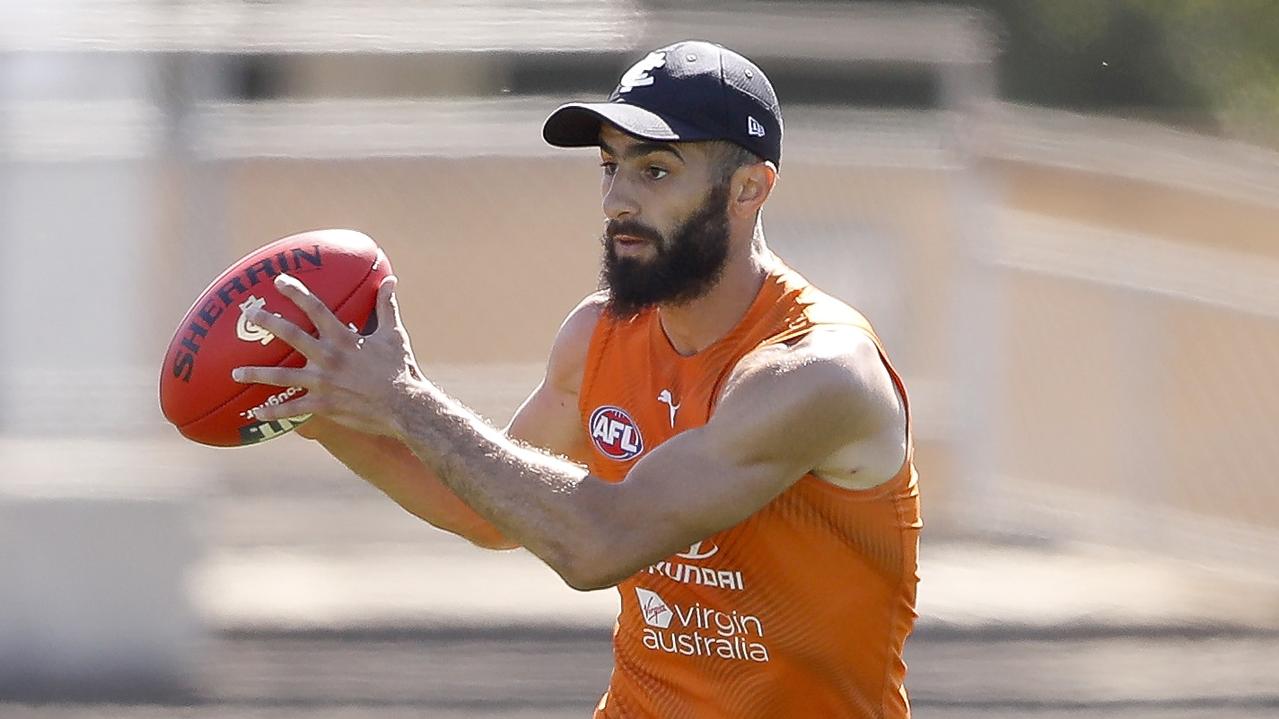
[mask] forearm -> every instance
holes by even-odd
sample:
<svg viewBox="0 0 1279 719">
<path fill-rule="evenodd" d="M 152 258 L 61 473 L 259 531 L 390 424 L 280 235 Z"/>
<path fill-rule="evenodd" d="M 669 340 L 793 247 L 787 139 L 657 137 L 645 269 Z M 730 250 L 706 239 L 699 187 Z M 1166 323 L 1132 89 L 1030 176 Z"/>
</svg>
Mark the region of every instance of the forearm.
<svg viewBox="0 0 1279 719">
<path fill-rule="evenodd" d="M 338 432 L 321 433 L 314 437 L 335 457 L 353 472 L 379 489 L 408 512 L 441 529 L 458 535 L 480 546 L 495 549 L 508 549 L 519 545 L 507 538 L 491 523 L 478 514 L 455 494 L 402 443 L 395 439 L 342 430 Z"/>
<path fill-rule="evenodd" d="M 584 467 L 512 440 L 428 382 L 413 381 L 397 394 L 392 409 L 399 437 L 448 489 L 506 536 L 528 549 L 560 574 L 571 585 L 580 587 L 594 568 L 585 565 L 583 547 L 598 543 L 599 529 L 609 510 L 611 486 L 590 475 Z"/>
</svg>

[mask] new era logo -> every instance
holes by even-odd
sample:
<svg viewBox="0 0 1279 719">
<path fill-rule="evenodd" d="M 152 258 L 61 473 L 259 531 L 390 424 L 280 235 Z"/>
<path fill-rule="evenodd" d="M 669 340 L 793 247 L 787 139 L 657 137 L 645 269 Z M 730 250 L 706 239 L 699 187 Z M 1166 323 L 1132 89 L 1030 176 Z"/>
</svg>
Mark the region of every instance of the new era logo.
<svg viewBox="0 0 1279 719">
<path fill-rule="evenodd" d="M 766 133 L 764 128 L 761 123 L 757 121 L 754 117 L 748 115 L 748 136 L 764 137 Z"/>
</svg>

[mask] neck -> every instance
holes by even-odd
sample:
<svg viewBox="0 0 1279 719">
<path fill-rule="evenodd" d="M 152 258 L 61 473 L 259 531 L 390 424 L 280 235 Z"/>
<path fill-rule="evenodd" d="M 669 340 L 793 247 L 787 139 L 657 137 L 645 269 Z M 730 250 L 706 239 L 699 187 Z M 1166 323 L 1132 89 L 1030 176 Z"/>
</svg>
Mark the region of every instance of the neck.
<svg viewBox="0 0 1279 719">
<path fill-rule="evenodd" d="M 737 250 L 729 254 L 721 278 L 706 294 L 692 301 L 678 305 L 659 305 L 658 316 L 662 328 L 675 350 L 684 357 L 694 354 L 708 347 L 729 333 L 746 314 L 763 284 L 765 278 L 777 261 L 765 245 L 761 231 L 756 231 L 748 242 L 734 243 Z"/>
</svg>

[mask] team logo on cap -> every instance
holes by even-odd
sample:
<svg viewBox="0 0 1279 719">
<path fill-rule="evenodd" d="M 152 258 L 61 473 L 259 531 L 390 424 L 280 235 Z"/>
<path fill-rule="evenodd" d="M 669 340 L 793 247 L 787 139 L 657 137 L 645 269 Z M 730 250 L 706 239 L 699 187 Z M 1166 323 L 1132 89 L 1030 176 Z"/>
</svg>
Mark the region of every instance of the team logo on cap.
<svg viewBox="0 0 1279 719">
<path fill-rule="evenodd" d="M 624 94 L 637 87 L 648 86 L 654 84 L 654 79 L 651 73 L 654 69 L 664 67 L 666 63 L 666 53 L 662 51 L 654 51 L 626 71 L 619 82 L 617 93 Z"/>
<path fill-rule="evenodd" d="M 589 428 L 592 441 L 597 450 L 610 459 L 621 461 L 633 459 L 643 452 L 643 440 L 637 424 L 625 410 L 615 406 L 602 406 L 594 410 L 589 420 Z"/>
</svg>

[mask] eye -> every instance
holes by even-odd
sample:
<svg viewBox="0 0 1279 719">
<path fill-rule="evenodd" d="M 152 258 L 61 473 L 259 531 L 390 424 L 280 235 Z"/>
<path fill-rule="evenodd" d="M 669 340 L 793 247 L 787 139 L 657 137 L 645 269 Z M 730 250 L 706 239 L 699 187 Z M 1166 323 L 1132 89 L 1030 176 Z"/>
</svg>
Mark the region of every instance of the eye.
<svg viewBox="0 0 1279 719">
<path fill-rule="evenodd" d="M 611 161 L 605 160 L 600 163 L 600 167 L 601 167 L 605 176 L 612 176 L 616 173 L 617 167 L 617 163 Z"/>
<path fill-rule="evenodd" d="M 662 179 L 669 174 L 669 171 L 664 168 L 657 166 L 650 166 L 645 170 L 645 174 L 651 179 L 656 180 Z"/>
</svg>

